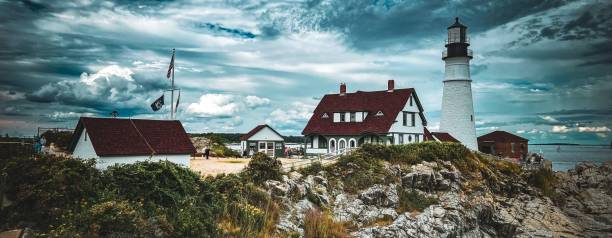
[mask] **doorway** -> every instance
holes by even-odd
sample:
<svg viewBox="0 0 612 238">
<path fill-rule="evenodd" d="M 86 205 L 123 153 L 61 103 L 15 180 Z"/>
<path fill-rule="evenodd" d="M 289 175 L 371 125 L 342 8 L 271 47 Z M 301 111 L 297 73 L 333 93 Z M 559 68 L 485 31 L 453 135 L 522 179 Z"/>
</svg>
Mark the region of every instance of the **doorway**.
<svg viewBox="0 0 612 238">
<path fill-rule="evenodd" d="M 260 141 L 258 147 L 258 152 L 264 153 L 270 157 L 274 157 L 274 148 L 275 144 L 274 142 L 270 142 Z"/>
</svg>

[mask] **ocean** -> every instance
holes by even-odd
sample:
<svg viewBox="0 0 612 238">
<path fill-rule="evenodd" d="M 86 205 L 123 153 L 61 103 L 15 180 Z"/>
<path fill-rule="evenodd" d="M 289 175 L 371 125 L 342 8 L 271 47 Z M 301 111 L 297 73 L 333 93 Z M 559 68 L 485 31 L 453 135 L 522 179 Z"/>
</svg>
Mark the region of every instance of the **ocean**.
<svg viewBox="0 0 612 238">
<path fill-rule="evenodd" d="M 552 161 L 552 167 L 554 171 L 566 171 L 575 168 L 575 165 L 580 162 L 589 161 L 599 164 L 603 162 L 612 160 L 612 149 L 608 146 L 598 146 L 576 145 L 561 145 L 559 151 L 557 151 L 557 145 L 529 145 L 529 151 L 543 154 L 544 158 Z"/>
</svg>

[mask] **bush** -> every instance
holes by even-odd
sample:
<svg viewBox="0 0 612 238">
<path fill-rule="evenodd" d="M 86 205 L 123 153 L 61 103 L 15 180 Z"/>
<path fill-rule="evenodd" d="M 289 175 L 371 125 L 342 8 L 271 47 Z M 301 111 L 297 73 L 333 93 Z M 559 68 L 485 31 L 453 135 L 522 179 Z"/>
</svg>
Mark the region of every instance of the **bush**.
<svg viewBox="0 0 612 238">
<path fill-rule="evenodd" d="M 282 166 L 281 162 L 275 159 L 270 157 L 263 153 L 256 153 L 250 161 L 248 165 L 244 171 L 244 176 L 248 177 L 252 181 L 256 184 L 262 184 L 267 180 L 280 180 L 282 176 Z"/>
<path fill-rule="evenodd" d="M 28 225 L 35 229 L 47 229 L 51 226 L 58 225 L 62 222 L 60 216 L 77 212 L 81 207 L 80 203 L 93 201 L 97 198 L 97 194 L 101 187 L 100 172 L 94 168 L 94 161 L 85 161 L 54 157 L 42 157 L 38 159 L 30 158 L 19 158 L 8 160 L 0 170 L 7 174 L 4 194 L 13 203 L 0 211 L 0 225 L 2 229 L 20 225 Z"/>
<path fill-rule="evenodd" d="M 95 169 L 93 161 L 49 157 L 40 159 L 26 158 L 15 159 L 5 165 L 3 169 L 9 174 L 6 186 L 6 194 L 12 204 L 0 212 L 0 228 L 32 227 L 40 232 L 42 236 L 63 237 L 90 237 L 109 236 L 138 237 L 164 236 L 191 237 L 213 237 L 219 234 L 216 223 L 221 214 L 224 205 L 220 195 L 211 188 L 211 184 L 201 181 L 198 176 L 189 170 L 168 162 L 141 162 L 129 165 L 114 166 L 101 173 Z"/>
<path fill-rule="evenodd" d="M 349 233 L 343 223 L 335 222 L 332 217 L 328 214 L 315 209 L 310 209 L 306 214 L 304 218 L 304 238 L 341 238 L 350 237 Z"/>
<path fill-rule="evenodd" d="M 322 164 L 320 162 L 316 161 L 305 167 L 298 169 L 298 172 L 304 175 L 315 175 L 324 170 L 324 168 Z"/>
<path fill-rule="evenodd" d="M 417 211 L 420 212 L 431 205 L 438 203 L 437 199 L 423 195 L 415 190 L 406 190 L 399 188 L 398 189 L 399 200 L 398 213 Z"/>
<path fill-rule="evenodd" d="M 68 150 L 69 145 L 70 145 L 73 133 L 74 132 L 68 131 L 53 131 L 49 130 L 51 131 L 45 131 L 45 132 L 41 134 L 41 138 L 43 137 L 47 140 L 47 145 L 54 143 L 55 145 L 63 150 Z"/>
<path fill-rule="evenodd" d="M 381 160 L 374 158 L 365 152 L 358 149 L 355 153 L 340 158 L 334 165 L 328 168 L 330 174 L 334 175 L 343 182 L 345 191 L 353 193 L 371 186 L 375 184 L 379 184 L 392 182 L 386 179 L 391 178 L 385 169 Z"/>
<path fill-rule="evenodd" d="M 540 189 L 544 195 L 552 199 L 556 199 L 558 195 L 555 191 L 554 188 L 557 182 L 557 180 L 553 172 L 549 169 L 540 169 L 533 172 L 527 174 L 527 181 L 530 185 Z"/>
</svg>

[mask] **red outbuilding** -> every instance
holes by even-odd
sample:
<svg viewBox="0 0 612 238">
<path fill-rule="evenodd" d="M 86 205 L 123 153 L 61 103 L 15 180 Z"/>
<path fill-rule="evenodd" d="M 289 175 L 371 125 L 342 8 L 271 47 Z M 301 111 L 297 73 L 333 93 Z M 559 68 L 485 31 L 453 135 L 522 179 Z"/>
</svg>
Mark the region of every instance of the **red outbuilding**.
<svg viewBox="0 0 612 238">
<path fill-rule="evenodd" d="M 507 158 L 522 159 L 526 157 L 528 152 L 528 139 L 515 135 L 505 131 L 495 131 L 478 137 L 478 147 L 479 151 L 485 153 L 499 156 Z"/>
</svg>

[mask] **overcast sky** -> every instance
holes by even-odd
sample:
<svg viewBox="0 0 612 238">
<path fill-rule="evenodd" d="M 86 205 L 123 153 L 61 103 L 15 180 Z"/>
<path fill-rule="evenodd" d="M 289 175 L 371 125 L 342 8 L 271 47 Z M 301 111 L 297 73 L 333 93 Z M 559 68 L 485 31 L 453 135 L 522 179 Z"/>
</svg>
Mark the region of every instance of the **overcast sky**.
<svg viewBox="0 0 612 238">
<path fill-rule="evenodd" d="M 385 90 L 387 80 L 394 79 L 398 88 L 415 87 L 422 102 L 431 128 L 435 131 L 439 124 L 444 64 L 441 58 L 447 28 L 457 15 L 468 28 L 475 56 L 471 63 L 477 132 L 479 135 L 495 130 L 505 130 L 530 139 L 532 143 L 560 142 L 600 144 L 610 143 L 612 120 L 612 1 L 534 1 L 528 0 L 494 1 L 469 0 L 459 1 L 342 0 L 280 1 L 88 1 L 0 1 L 0 134 L 30 136 L 36 133 L 36 127 L 74 127 L 79 116 L 107 116 L 115 109 L 123 117 L 164 119 L 168 117 L 169 94 L 166 93 L 166 108 L 154 113 L 149 106 L 171 84 L 165 77 L 172 48 L 176 48 L 176 85 L 182 89 L 178 117 L 189 132 L 246 132 L 258 124 L 268 123 L 285 135 L 298 135 L 302 130 L 319 100 L 324 94 L 337 92 L 339 83 L 345 82 L 349 91 Z"/>
</svg>

